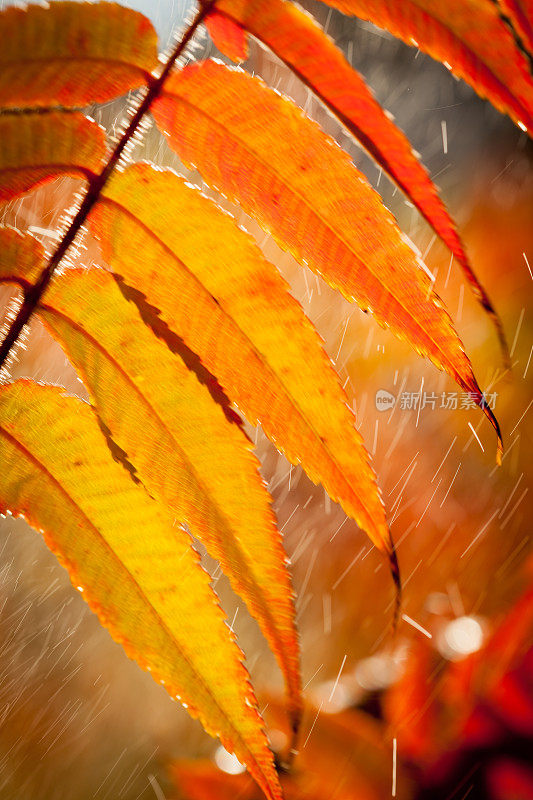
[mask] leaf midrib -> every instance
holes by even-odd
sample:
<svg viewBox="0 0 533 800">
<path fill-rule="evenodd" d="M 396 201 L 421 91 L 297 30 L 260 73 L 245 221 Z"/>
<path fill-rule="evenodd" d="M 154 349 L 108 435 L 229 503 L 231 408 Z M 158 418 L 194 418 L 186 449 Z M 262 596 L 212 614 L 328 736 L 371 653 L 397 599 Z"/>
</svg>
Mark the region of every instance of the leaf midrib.
<svg viewBox="0 0 533 800">
<path fill-rule="evenodd" d="M 48 163 L 43 163 L 22 165 L 14 167 L 5 167 L 0 163 L 0 174 L 8 172 L 20 173 L 27 171 L 57 169 L 59 173 L 64 172 L 74 172 L 81 173 L 83 177 L 89 179 L 96 174 L 94 172 L 91 168 L 75 164 L 71 164 L 60 162 L 52 162 Z"/>
<path fill-rule="evenodd" d="M 110 64 L 123 66 L 134 71 L 140 72 L 144 77 L 150 74 L 147 69 L 143 67 L 124 60 L 111 57 L 107 58 L 95 56 L 80 56 L 76 55 L 70 56 L 59 56 L 53 55 L 49 56 L 15 58 L 4 61 L 0 60 L 0 68 L 5 69 L 27 64 L 50 64 L 54 62 L 75 64 L 82 62 L 96 63 L 106 65 Z M 92 104 L 89 101 L 88 105 Z"/>
</svg>

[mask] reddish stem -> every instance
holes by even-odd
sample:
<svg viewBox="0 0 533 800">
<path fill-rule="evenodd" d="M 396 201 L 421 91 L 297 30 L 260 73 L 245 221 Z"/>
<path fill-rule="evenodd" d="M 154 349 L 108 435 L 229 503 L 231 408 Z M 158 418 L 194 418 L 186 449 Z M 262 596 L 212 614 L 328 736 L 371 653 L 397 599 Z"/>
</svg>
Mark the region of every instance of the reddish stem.
<svg viewBox="0 0 533 800">
<path fill-rule="evenodd" d="M 209 0 L 202 4 L 195 18 L 165 63 L 159 77 L 152 79 L 148 86 L 147 92 L 117 144 L 108 159 L 101 173 L 93 177 L 79 209 L 35 285 L 24 292 L 24 300 L 0 347 L 0 368 L 2 367 L 23 329 L 29 320 L 51 280 L 56 270 L 99 197 L 122 155 L 125 148 L 137 130 L 143 118 L 161 91 L 165 82 L 176 62 L 183 52 L 194 35 L 198 27 L 214 6 L 217 0 Z"/>
</svg>

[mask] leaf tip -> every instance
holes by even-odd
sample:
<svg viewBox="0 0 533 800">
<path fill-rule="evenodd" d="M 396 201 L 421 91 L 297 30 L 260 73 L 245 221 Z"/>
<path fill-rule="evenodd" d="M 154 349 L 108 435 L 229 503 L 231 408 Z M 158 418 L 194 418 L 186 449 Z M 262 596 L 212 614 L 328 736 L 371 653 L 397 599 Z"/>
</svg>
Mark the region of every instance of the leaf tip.
<svg viewBox="0 0 533 800">
<path fill-rule="evenodd" d="M 480 301 L 483 308 L 487 313 L 493 324 L 497 335 L 504 367 L 507 370 L 511 371 L 511 358 L 505 332 L 502 321 L 489 298 L 480 286 L 481 292 L 479 296 Z"/>
<path fill-rule="evenodd" d="M 390 543 L 389 562 L 389 566 L 391 574 L 395 587 L 395 598 L 392 625 L 393 636 L 395 636 L 397 631 L 400 617 L 402 602 L 402 582 L 400 568 L 394 542 L 390 533 L 389 536 Z"/>
<path fill-rule="evenodd" d="M 494 414 L 490 408 L 486 403 L 482 402 L 481 407 L 494 428 L 497 436 L 497 441 L 496 462 L 497 466 L 501 466 L 502 462 L 504 449 L 502 433 L 498 422 Z"/>
</svg>

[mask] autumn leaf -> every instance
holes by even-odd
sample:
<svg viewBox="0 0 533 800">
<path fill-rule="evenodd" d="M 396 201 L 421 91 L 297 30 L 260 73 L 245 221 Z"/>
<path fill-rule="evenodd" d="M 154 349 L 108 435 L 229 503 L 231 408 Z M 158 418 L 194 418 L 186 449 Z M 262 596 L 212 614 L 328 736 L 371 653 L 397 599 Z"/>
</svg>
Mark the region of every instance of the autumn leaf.
<svg viewBox="0 0 533 800">
<path fill-rule="evenodd" d="M 533 637 L 533 585 L 530 578 L 529 584 L 515 603 L 497 618 L 495 627 L 481 648 L 460 662 L 450 664 L 447 687 L 449 704 L 459 703 L 465 715 L 476 698 L 483 695 L 490 695 L 504 678 L 506 673 L 514 669 L 530 648 Z"/>
<path fill-rule="evenodd" d="M 214 43 L 218 48 L 222 52 L 234 61 L 239 62 L 245 60 L 248 54 L 247 39 L 247 35 L 242 25 L 221 13 L 219 13 L 218 7 L 206 17 L 205 24 Z"/>
<path fill-rule="evenodd" d="M 223 569 L 261 627 L 283 670 L 293 724 L 296 731 L 301 713 L 301 689 L 299 657 L 292 589 L 281 538 L 270 505 L 270 498 L 258 472 L 259 463 L 251 452 L 252 444 L 240 429 L 228 423 L 223 412 L 181 360 L 144 325 L 134 304 L 125 299 L 111 274 L 100 269 L 68 270 L 53 282 L 38 310 L 38 315 L 62 346 L 84 380 L 99 415 L 116 443 L 124 450 L 150 494 L 167 506 L 173 518 L 189 526 L 191 531 L 220 562 Z M 41 245 L 32 236 L 23 236 L 11 229 L 0 229 L 0 282 L 13 281 L 34 283 L 45 261 Z M 157 364 L 157 381 L 152 379 Z"/>
<path fill-rule="evenodd" d="M 147 302 L 143 294 L 125 283 L 115 276 L 124 297 L 135 304 L 144 323 L 153 331 L 157 338 L 162 340 L 173 353 L 177 354 L 183 362 L 196 376 L 200 383 L 206 386 L 213 400 L 220 406 L 228 421 L 244 429 L 245 424 L 241 416 L 234 407 L 215 375 L 208 370 L 197 355 L 185 343 L 183 339 L 171 331 L 158 314 L 157 310 Z"/>
<path fill-rule="evenodd" d="M 10 7 L 0 12 L 0 106 L 10 108 L 53 107 L 80 107 L 96 102 L 104 102 L 147 83 L 150 73 L 157 63 L 157 35 L 150 21 L 142 14 L 114 3 L 103 2 L 89 3 L 58 2 L 45 6 L 33 5 L 23 8 Z"/>
<path fill-rule="evenodd" d="M 42 531 L 48 546 L 55 553 L 94 612 L 128 654 L 188 707 L 189 713 L 198 717 L 207 731 L 219 737 L 227 749 L 237 754 L 269 798 L 281 798 L 279 785 L 241 653 L 231 637 L 215 595 L 186 534 L 112 458 L 91 407 L 76 398 L 66 397 L 60 388 L 20 381 L 0 388 L 0 459 L 4 470 L 0 496 L 0 512 L 25 517 L 32 526 Z"/>
<path fill-rule="evenodd" d="M 512 25 L 520 40 L 520 43 L 529 54 L 533 58 L 533 5 L 532 0 L 497 0 L 502 11 Z"/>
<path fill-rule="evenodd" d="M 253 782 L 247 774 L 230 774 L 223 772 L 206 759 L 190 761 L 179 761 L 172 765 L 170 772 L 172 782 L 176 785 L 177 793 L 169 795 L 169 800 L 218 800 L 259 800 L 257 790 Z M 281 774 L 281 783 L 285 800 L 324 800 L 323 787 L 309 787 L 299 772 L 295 775 L 289 774 Z M 358 799 L 365 800 L 378 800 L 357 794 Z"/>
<path fill-rule="evenodd" d="M 0 510 L 24 516 L 39 530 L 113 637 L 246 766 L 269 799 L 280 800 L 283 794 L 242 657 L 184 526 L 205 543 L 259 623 L 285 675 L 294 734 L 302 709 L 293 598 L 281 538 L 249 439 L 231 420 L 230 400 L 254 424 L 261 424 L 275 446 L 337 500 L 387 556 L 399 588 L 396 558 L 375 476 L 340 382 L 316 332 L 278 273 L 234 220 L 177 175 L 142 164 L 121 171 L 154 100 L 154 116 L 185 163 L 197 166 L 206 180 L 259 221 L 286 250 L 448 372 L 483 409 L 500 437 L 498 425 L 484 400 L 452 322 L 433 291 L 433 280 L 421 266 L 393 219 L 349 158 L 293 105 L 251 77 L 212 62 L 179 70 L 165 83 L 204 18 L 218 47 L 235 60 L 245 58 L 248 31 L 282 58 L 410 196 L 452 250 L 489 311 L 494 312 L 471 270 L 451 219 L 406 141 L 322 30 L 296 6 L 276 0 L 222 0 L 204 3 L 178 44 L 158 67 L 155 32 L 145 17 L 112 4 L 65 4 L 0 11 L 0 134 L 4 143 L 0 159 L 0 201 L 12 199 L 61 174 L 83 177 L 89 185 L 48 260 L 37 240 L 0 227 L 0 282 L 16 282 L 25 300 L 1 347 L 2 365 L 34 311 L 61 345 L 87 385 L 93 408 L 59 389 L 24 381 L 0 387 L 0 460 L 8 475 L 0 489 Z M 517 39 L 528 39 L 521 15 L 531 0 L 454 0 L 443 10 L 436 1 L 333 0 L 331 5 L 377 9 L 392 18 L 395 34 L 411 40 L 418 27 L 432 55 L 451 53 L 451 67 L 526 129 L 533 119 L 530 76 Z M 390 789 L 390 748 L 383 744 L 383 723 L 348 713 L 331 720 L 310 708 L 304 773 L 282 779 L 289 792 L 315 800 L 331 789 L 330 767 L 347 742 L 358 742 L 368 774 L 353 766 L 354 747 L 342 764 L 335 789 L 339 798 L 366 797 L 376 800 Z M 103 130 L 73 109 L 108 100 L 138 87 L 145 87 L 107 160 Z M 112 271 L 62 269 L 71 245 L 85 247 L 76 237 L 88 222 Z M 112 458 L 122 448 L 132 474 Z"/>
<path fill-rule="evenodd" d="M 350 708 L 338 713 L 326 713 L 321 704 L 306 702 L 302 729 L 303 746 L 294 773 L 301 792 L 314 790 L 323 798 L 331 795 L 333 786 L 338 800 L 352 800 L 356 798 L 364 800 L 381 800 L 390 795 L 391 781 L 392 743 L 385 730 L 382 722 L 358 708 Z M 267 723 L 277 730 L 283 723 L 283 705 L 275 698 L 269 696 L 265 716 Z M 397 800 L 405 800 L 412 796 L 409 777 L 400 764 L 397 771 Z"/>
<path fill-rule="evenodd" d="M 160 312 L 163 319 L 197 354 L 252 424 L 261 424 L 265 432 L 294 465 L 300 463 L 314 482 L 321 481 L 332 498 L 339 501 L 348 515 L 353 517 L 382 551 L 392 554 L 392 545 L 375 477 L 338 378 L 321 346 L 319 338 L 297 302 L 289 295 L 287 284 L 270 263 L 266 261 L 250 237 L 240 230 L 228 215 L 170 171 L 155 170 L 146 164 L 138 164 L 115 176 L 92 215 L 91 226 L 101 243 L 105 259 L 126 283 L 137 288 Z"/>
<path fill-rule="evenodd" d="M 304 738 L 297 760 L 289 774 L 280 773 L 280 780 L 286 800 L 321 800 L 332 797 L 342 800 L 380 800 L 391 795 L 392 748 L 381 720 L 375 719 L 360 709 L 354 708 L 335 714 L 327 713 L 310 703 L 306 705 L 303 730 Z M 176 785 L 177 793 L 170 796 L 190 800 L 233 800 L 258 800 L 254 784 L 247 775 L 229 775 L 205 759 L 193 761 L 179 759 L 171 765 L 170 774 Z M 283 706 L 276 697 L 267 697 L 265 701 L 265 716 L 280 739 L 283 729 Z M 413 797 L 413 784 L 401 761 L 396 768 L 396 797 L 402 800 Z"/>
<path fill-rule="evenodd" d="M 35 307 L 69 248 L 86 221 L 89 213 L 98 198 L 103 187 L 119 162 L 132 138 L 137 132 L 154 99 L 160 92 L 165 81 L 192 39 L 197 29 L 210 9 L 214 6 L 215 0 L 207 0 L 206 8 L 201 8 L 181 38 L 166 58 L 161 68 L 153 75 L 148 76 L 146 89 L 132 113 L 132 117 L 109 154 L 100 172 L 91 181 L 87 192 L 83 195 L 80 205 L 64 232 L 37 284 L 32 290 L 31 299 L 26 297 L 17 314 L 12 321 L 0 346 L 0 370 L 2 369 L 21 333 L 32 314 Z"/>
<path fill-rule="evenodd" d="M 488 738 L 496 733 L 495 719 L 506 716 L 531 720 L 525 697 L 517 697 L 518 703 L 512 703 L 513 670 L 519 670 L 521 662 L 527 664 L 527 655 L 530 650 L 533 630 L 533 587 L 529 586 L 516 603 L 501 616 L 499 623 L 489 634 L 480 649 L 465 657 L 449 661 L 441 657 L 429 640 L 424 638 L 411 645 L 400 680 L 391 686 L 383 696 L 382 707 L 385 720 L 392 734 L 398 737 L 398 749 L 409 762 L 417 764 L 419 768 L 434 764 L 436 759 L 457 746 L 468 746 L 468 740 L 481 736 L 485 748 Z M 482 719 L 492 701 L 499 709 L 497 716 L 488 711 L 488 719 Z"/>
<path fill-rule="evenodd" d="M 5 202 L 61 175 L 70 175 L 88 178 L 100 170 L 105 152 L 105 132 L 101 127 L 78 112 L 49 112 L 51 113 L 0 114 L 0 138 L 2 145 L 0 152 L 0 202 Z"/>
<path fill-rule="evenodd" d="M 430 762 L 444 739 L 449 733 L 448 726 L 441 717 L 441 709 L 435 692 L 442 679 L 443 661 L 427 639 L 423 638 L 412 643 L 400 679 L 391 685 L 383 697 L 382 703 L 384 716 L 392 736 L 397 737 L 401 753 L 404 758 L 421 764 Z"/>
<path fill-rule="evenodd" d="M 373 312 L 380 323 L 389 327 L 398 337 L 407 339 L 419 352 L 429 356 L 438 367 L 448 372 L 484 411 L 498 433 L 499 451 L 501 444 L 497 422 L 485 404 L 468 359 L 446 311 L 432 290 L 432 282 L 403 238 L 394 219 L 348 156 L 292 103 L 274 92 L 258 79 L 212 60 L 187 67 L 167 81 L 163 95 L 156 101 L 151 112 L 184 162 L 198 168 L 205 180 L 257 219 L 282 247 L 321 276 L 348 299 Z"/>
<path fill-rule="evenodd" d="M 405 42 L 422 50 L 451 69 L 453 73 L 468 82 L 480 96 L 486 98 L 499 110 L 508 114 L 521 129 L 531 134 L 533 130 L 533 83 L 526 58 L 518 48 L 499 11 L 497 2 L 490 0 L 395 0 L 326 0 L 327 4 L 347 14 L 355 15 L 385 29 Z M 512 6 L 520 6 L 520 0 L 516 0 Z"/>
<path fill-rule="evenodd" d="M 11 227 L 3 226 L 0 229 L 0 283 L 17 285 L 21 288 L 29 287 L 36 282 L 42 269 L 45 258 L 44 248 L 37 238 L 29 234 L 23 234 Z"/>
<path fill-rule="evenodd" d="M 238 52 L 234 48 L 235 30 L 229 26 L 232 21 L 243 27 L 266 46 L 294 72 L 317 96 L 405 193 L 451 250 L 464 272 L 474 292 L 495 323 L 504 353 L 506 347 L 502 326 L 489 298 L 474 273 L 454 224 L 426 170 L 418 159 L 406 137 L 376 100 L 364 80 L 350 65 L 342 53 L 311 16 L 297 6 L 283 0 L 220 0 L 217 6 L 217 19 L 227 20 L 228 28 L 224 29 L 220 20 L 216 30 L 209 29 L 217 47 L 233 60 L 243 60 L 243 47 Z"/>
</svg>

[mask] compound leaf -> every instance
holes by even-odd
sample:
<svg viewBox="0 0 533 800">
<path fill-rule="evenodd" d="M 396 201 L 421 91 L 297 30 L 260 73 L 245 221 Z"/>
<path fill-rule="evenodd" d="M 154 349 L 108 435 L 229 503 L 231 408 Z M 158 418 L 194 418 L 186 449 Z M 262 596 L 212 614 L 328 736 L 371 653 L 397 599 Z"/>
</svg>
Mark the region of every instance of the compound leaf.
<svg viewBox="0 0 533 800">
<path fill-rule="evenodd" d="M 347 155 L 291 102 L 268 88 L 263 82 L 235 68 L 230 69 L 213 60 L 189 66 L 170 78 L 152 110 L 157 122 L 184 162 L 198 168 L 206 181 L 253 216 L 285 248 L 301 263 L 306 264 L 347 298 L 372 311 L 378 320 L 450 374 L 483 408 L 498 434 L 500 458 L 501 440 L 497 422 L 484 401 L 461 342 L 446 311 L 432 289 L 432 283 L 377 194 Z"/>
<path fill-rule="evenodd" d="M 82 377 L 98 413 L 114 440 L 124 450 L 150 494 L 167 506 L 175 520 L 186 525 L 220 563 L 237 593 L 241 595 L 258 621 L 285 675 L 292 718 L 296 729 L 301 708 L 299 658 L 292 590 L 282 543 L 270 505 L 270 498 L 259 474 L 259 463 L 251 451 L 252 445 L 240 428 L 229 423 L 220 407 L 180 359 L 144 325 L 134 304 L 125 299 L 111 273 L 98 269 L 85 270 L 69 269 L 52 283 L 38 309 L 38 315 L 62 346 Z M 12 229 L 0 229 L 0 281 L 35 281 L 44 263 L 42 246 L 31 236 L 22 236 Z"/>
<path fill-rule="evenodd" d="M 314 482 L 320 481 L 334 500 L 338 500 L 381 550 L 391 553 L 390 536 L 375 478 L 344 393 L 316 332 L 296 301 L 289 295 L 286 283 L 253 242 L 227 214 L 172 172 L 157 170 L 140 163 L 115 176 L 92 215 L 92 228 L 101 242 L 105 258 L 118 275 L 145 295 L 148 301 L 159 310 L 163 319 L 198 355 L 252 424 L 261 424 L 265 432 L 293 464 L 301 464 Z"/>
<path fill-rule="evenodd" d="M 23 380 L 0 388 L 0 458 L 3 470 L 0 504 L 0 512 L 25 517 L 32 526 L 42 530 L 46 541 L 98 617 L 124 649 L 174 696 L 182 700 L 192 715 L 198 717 L 207 731 L 219 738 L 248 768 L 270 799 L 281 797 L 273 761 L 262 728 L 255 698 L 239 650 L 231 636 L 213 590 L 188 537 L 111 456 L 93 410 L 78 398 L 66 397 L 62 389 Z"/>
<path fill-rule="evenodd" d="M 288 65 L 340 121 L 405 193 L 451 250 L 464 272 L 474 292 L 494 321 L 505 350 L 505 341 L 501 324 L 486 293 L 474 273 L 454 223 L 427 172 L 412 149 L 406 137 L 376 100 L 364 80 L 350 65 L 342 53 L 309 14 L 286 0 L 221 0 L 217 5 L 218 20 L 215 41 L 218 48 L 234 60 L 242 60 L 243 51 L 235 53 L 235 31 L 240 25 L 269 48 L 274 54 Z M 221 23 L 225 19 L 228 23 L 225 29 Z"/>
</svg>

